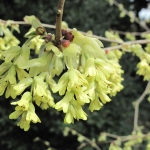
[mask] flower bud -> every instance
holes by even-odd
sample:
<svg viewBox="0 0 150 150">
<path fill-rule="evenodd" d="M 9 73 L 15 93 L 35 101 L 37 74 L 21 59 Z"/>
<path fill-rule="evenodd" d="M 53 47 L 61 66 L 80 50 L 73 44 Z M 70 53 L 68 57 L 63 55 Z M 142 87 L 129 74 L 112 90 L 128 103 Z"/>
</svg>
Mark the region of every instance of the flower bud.
<svg viewBox="0 0 150 150">
<path fill-rule="evenodd" d="M 65 36 L 65 39 L 70 41 L 71 43 L 73 41 L 74 37 L 74 35 L 72 35 L 72 32 L 67 32 Z"/>
<path fill-rule="evenodd" d="M 105 53 L 108 54 L 109 50 L 107 49 L 106 48 Z"/>
<path fill-rule="evenodd" d="M 45 42 L 48 43 L 50 40 L 51 42 L 52 37 L 53 36 L 49 33 L 48 33 L 45 38 Z"/>
<path fill-rule="evenodd" d="M 62 40 L 61 43 L 64 48 L 66 48 L 70 45 L 70 41 L 68 40 Z"/>
<path fill-rule="evenodd" d="M 43 27 L 37 27 L 36 30 L 37 35 L 44 35 L 46 31 Z"/>
<path fill-rule="evenodd" d="M 62 39 L 69 40 L 71 42 L 72 42 L 74 38 L 74 34 L 73 36 L 71 31 L 68 32 L 67 30 L 62 30 L 62 35 L 64 38 Z"/>
</svg>

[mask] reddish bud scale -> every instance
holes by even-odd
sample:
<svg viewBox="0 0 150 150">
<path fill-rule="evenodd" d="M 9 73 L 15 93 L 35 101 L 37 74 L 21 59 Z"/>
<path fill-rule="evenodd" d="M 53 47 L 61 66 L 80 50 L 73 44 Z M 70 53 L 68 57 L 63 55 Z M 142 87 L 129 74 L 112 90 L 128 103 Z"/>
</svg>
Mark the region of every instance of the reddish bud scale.
<svg viewBox="0 0 150 150">
<path fill-rule="evenodd" d="M 109 50 L 105 50 L 105 53 L 108 54 Z"/>
<path fill-rule="evenodd" d="M 71 31 L 63 30 L 62 31 L 62 35 L 64 38 L 62 39 L 69 40 L 71 43 L 73 40 L 74 36 L 73 36 Z"/>
<path fill-rule="evenodd" d="M 74 36 L 73 36 L 71 32 L 69 32 L 65 35 L 65 39 L 71 41 L 69 42 L 73 41 Z"/>
<path fill-rule="evenodd" d="M 49 33 L 48 33 L 45 38 L 45 42 L 48 43 L 50 40 L 51 42 L 52 37 L 53 36 Z"/>
<path fill-rule="evenodd" d="M 68 40 L 62 40 L 61 43 L 64 48 L 66 48 L 70 45 L 70 41 Z"/>
</svg>

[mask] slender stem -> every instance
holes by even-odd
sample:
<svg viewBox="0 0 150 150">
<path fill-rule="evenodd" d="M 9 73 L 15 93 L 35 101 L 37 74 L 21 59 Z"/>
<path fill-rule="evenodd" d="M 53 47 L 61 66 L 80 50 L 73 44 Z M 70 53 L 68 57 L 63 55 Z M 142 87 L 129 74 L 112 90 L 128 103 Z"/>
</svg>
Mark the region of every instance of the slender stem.
<svg viewBox="0 0 150 150">
<path fill-rule="evenodd" d="M 135 32 L 125 31 L 127 32 L 123 31 L 115 30 L 110 29 L 110 31 L 115 32 L 121 35 L 127 35 L 125 34 L 129 33 L 134 36 L 141 36 L 141 35 L 150 33 L 150 31 L 140 32 Z"/>
<path fill-rule="evenodd" d="M 117 135 L 105 132 L 105 134 L 107 137 L 114 138 L 115 139 L 123 137 L 118 135 Z"/>
<path fill-rule="evenodd" d="M 145 138 L 149 136 L 150 136 L 149 132 L 148 134 L 138 135 L 134 135 L 120 136 L 112 134 L 105 132 L 107 133 L 105 133 L 107 137 L 114 138 L 115 140 L 119 139 L 121 143 L 122 142 L 123 142 L 136 139 L 141 138 Z M 112 142 L 112 141 L 111 140 L 111 142 Z"/>
<path fill-rule="evenodd" d="M 14 25 L 12 24 L 16 25 L 14 24 L 23 25 L 32 25 L 24 21 L 14 21 L 13 19 L 11 24 Z M 56 29 L 55 25 L 53 25 L 42 23 L 42 26 L 45 27 L 49 28 Z M 0 22 L 4 24 L 6 24 L 7 21 L 2 19 L 0 19 Z"/>
<path fill-rule="evenodd" d="M 114 40 L 107 38 L 95 35 L 93 35 L 93 37 L 103 41 L 112 42 L 120 44 L 121 45 L 118 45 L 116 46 L 103 48 L 103 50 L 112 50 L 121 49 L 124 44 L 143 44 L 150 43 L 150 40 L 140 40 L 132 41 L 122 42 L 115 40 Z M 31 24 L 24 22 L 26 21 L 12 21 L 12 24 L 18 24 L 25 25 L 29 25 Z M 43 28 L 44 27 L 56 29 L 56 26 L 48 24 L 46 24 L 42 23 Z M 4 23 L 5 25 L 7 21 L 5 20 L 0 19 L 0 22 Z M 59 44 L 60 36 L 61 38 L 60 34 L 59 35 L 58 37 L 57 35 L 57 39 L 59 39 L 58 42 Z M 85 31 L 84 33 L 83 31 L 82 33 L 86 35 Z M 59 34 L 60 33 L 60 28 L 59 28 L 58 32 L 59 30 Z M 148 32 L 144 32 L 142 33 L 146 33 Z M 67 29 L 70 30 L 72 29 Z M 61 51 L 61 46 L 60 49 Z M 60 23 L 59 25 L 61 25 Z"/>
<path fill-rule="evenodd" d="M 143 44 L 150 43 L 150 40 L 145 39 L 147 40 L 142 40 L 130 41 L 124 42 L 121 44 L 117 46 L 115 46 L 103 48 L 104 50 L 108 50 L 108 51 L 112 50 L 121 49 L 123 45 L 130 44 L 128 45 L 135 44 Z"/>
<path fill-rule="evenodd" d="M 150 87 L 150 81 L 149 81 L 144 91 L 137 101 L 136 100 L 135 108 L 134 121 L 134 127 L 133 131 L 136 131 L 138 128 L 138 123 L 139 111 L 139 107 L 140 103 L 144 100 L 145 96 L 149 93 Z"/>
<path fill-rule="evenodd" d="M 121 42 L 117 40 L 114 40 L 100 36 L 94 35 L 92 37 L 96 38 L 100 40 L 108 42 L 112 42 L 120 44 L 136 44 L 140 43 L 138 44 L 143 44 L 150 43 L 150 40 L 139 40 L 133 41 Z M 30 25 L 30 24 L 24 21 L 12 21 L 12 24 L 28 25 Z M 112 50 L 119 49 L 123 46 L 121 45 L 117 45 L 119 46 L 109 47 L 104 48 L 104 50 Z M 42 23 L 42 26 L 48 28 L 56 29 L 56 27 L 57 26 L 53 25 Z M 1 22 L 5 24 L 7 21 L 5 20 L 0 19 L 0 23 Z M 86 32 L 79 31 L 82 32 L 85 36 L 86 34 Z M 143 32 L 143 34 L 149 33 L 147 32 Z M 69 28 L 68 30 L 73 30 Z M 142 34 L 141 32 L 140 34 Z"/>
<path fill-rule="evenodd" d="M 97 145 L 95 141 L 93 141 L 86 137 L 82 135 L 82 134 L 71 128 L 68 127 L 67 126 L 68 130 L 72 131 L 78 136 L 79 136 L 83 137 L 84 141 L 86 141 L 88 143 L 97 150 L 101 150 L 101 148 Z"/>
<path fill-rule="evenodd" d="M 60 46 L 60 40 L 62 36 L 61 31 L 61 27 L 63 12 L 65 0 L 59 0 L 58 5 L 56 17 L 56 40 L 55 38 L 56 42 L 56 44 L 59 48 Z"/>
<path fill-rule="evenodd" d="M 58 150 L 50 146 L 50 142 L 42 139 L 39 137 L 37 137 L 33 139 L 33 142 L 40 142 L 44 144 L 47 148 L 53 150 Z"/>
<path fill-rule="evenodd" d="M 92 37 L 96 38 L 100 40 L 108 42 L 112 42 L 121 44 L 123 42 L 117 41 L 119 40 L 114 40 L 100 36 L 94 35 Z M 12 21 L 12 24 L 28 25 L 32 25 L 24 21 Z M 56 27 L 57 26 L 53 25 L 42 23 L 42 26 L 48 28 L 56 29 Z M 0 22 L 4 23 L 5 25 L 7 21 L 5 20 L 0 19 Z M 81 32 L 85 35 L 88 33 L 85 32 L 79 31 Z M 70 29 L 70 31 L 73 29 L 68 28 L 69 31 Z"/>
<path fill-rule="evenodd" d="M 96 38 L 103 41 L 106 41 L 106 42 L 113 42 L 113 43 L 118 43 L 119 44 L 123 43 L 117 40 L 114 40 L 100 36 L 97 36 L 97 35 L 92 35 L 93 38 Z M 85 35 L 87 34 L 85 32 L 82 32 Z M 81 31 L 80 31 L 81 32 Z"/>
</svg>

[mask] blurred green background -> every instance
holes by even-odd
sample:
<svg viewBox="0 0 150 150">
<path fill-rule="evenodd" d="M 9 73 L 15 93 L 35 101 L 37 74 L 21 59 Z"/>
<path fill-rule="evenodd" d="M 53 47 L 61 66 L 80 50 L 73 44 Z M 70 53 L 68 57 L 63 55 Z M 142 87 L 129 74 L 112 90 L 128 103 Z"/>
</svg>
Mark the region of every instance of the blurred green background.
<svg viewBox="0 0 150 150">
<path fill-rule="evenodd" d="M 70 134 L 64 137 L 63 132 L 66 126 L 74 129 L 85 136 L 91 139 L 97 139 L 100 133 L 105 131 L 113 134 L 122 135 L 127 135 L 131 133 L 133 129 L 134 108 L 132 103 L 137 99 L 144 90 L 146 83 L 142 81 L 142 77 L 136 75 L 136 65 L 139 59 L 129 54 L 125 54 L 120 62 L 124 71 L 124 82 L 123 80 L 124 89 L 115 97 L 113 97 L 111 102 L 106 104 L 101 110 L 91 113 L 85 108 L 88 115 L 88 121 L 75 121 L 75 124 L 69 125 L 64 125 L 63 120 L 64 114 L 53 109 L 49 109 L 44 111 L 36 107 L 36 111 L 42 122 L 41 124 L 32 124 L 29 131 L 25 132 L 16 126 L 16 122 L 13 120 L 9 120 L 8 115 L 15 109 L 10 105 L 11 99 L 6 99 L 3 97 L 0 98 L 0 150 L 46 150 L 47 148 L 43 141 L 50 141 L 50 146 L 58 150 L 77 150 L 77 148 L 80 144 L 77 139 L 77 136 Z M 125 31 L 144 31 L 136 23 L 130 23 L 129 17 L 119 18 L 119 12 L 118 8 L 114 6 L 110 6 L 108 2 L 100 0 L 74 0 L 72 1 L 66 0 L 63 20 L 68 23 L 70 28 L 76 28 L 82 31 L 92 30 L 94 34 L 104 36 L 105 30 L 114 29 Z M 35 15 L 42 23 L 55 24 L 55 14 L 58 0 L 23 0 L 24 1 L 16 0 L 0 0 L 0 19 L 21 21 L 25 15 Z M 150 116 L 147 115 L 150 105 L 146 99 L 140 107 L 140 112 L 139 119 L 140 125 L 145 125 L 145 132 L 150 130 Z M 148 2 L 145 0 L 140 1 L 138 0 L 131 1 L 117 0 L 124 4 L 125 8 L 134 10 L 137 16 L 142 7 L 146 7 Z M 22 42 L 25 40 L 23 37 L 25 33 L 29 28 L 29 26 L 20 26 L 21 34 L 15 34 Z M 103 150 L 108 150 L 109 143 L 97 143 Z M 95 150 L 88 145 L 82 150 Z M 52 29 L 47 29 L 51 32 L 55 31 Z M 35 140 L 38 136 L 41 140 Z M 60 98 L 56 96 L 56 100 Z"/>
</svg>

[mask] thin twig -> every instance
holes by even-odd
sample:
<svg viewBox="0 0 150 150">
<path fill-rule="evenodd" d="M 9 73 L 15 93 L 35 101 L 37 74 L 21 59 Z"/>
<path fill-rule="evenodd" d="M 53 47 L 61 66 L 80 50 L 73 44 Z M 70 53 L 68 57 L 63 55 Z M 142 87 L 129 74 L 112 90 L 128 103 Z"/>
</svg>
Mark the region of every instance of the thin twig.
<svg viewBox="0 0 150 150">
<path fill-rule="evenodd" d="M 24 21 L 16 21 L 12 20 L 11 24 L 13 25 L 14 24 L 23 25 L 27 25 L 31 26 L 32 25 Z M 42 23 L 42 26 L 48 28 L 56 29 L 56 27 L 57 26 L 53 25 Z M 2 19 L 0 19 L 0 23 L 1 22 L 4 24 L 6 24 L 7 21 Z"/>
<path fill-rule="evenodd" d="M 133 41 L 121 42 L 117 40 L 114 40 L 100 36 L 94 35 L 91 36 L 93 37 L 103 41 L 117 43 L 121 45 L 111 47 L 107 47 L 103 49 L 106 50 L 110 50 L 121 49 L 122 47 L 122 45 L 127 44 L 143 44 L 150 43 L 150 40 L 139 40 Z M 28 25 L 32 25 L 24 21 L 12 21 L 12 24 Z M 56 27 L 57 26 L 53 25 L 42 23 L 42 26 L 48 28 L 56 29 Z M 5 24 L 7 21 L 0 19 L 1 22 Z M 87 33 L 85 32 L 79 31 L 82 32 L 85 36 Z M 68 30 L 72 30 L 73 29 L 68 28 Z M 144 32 L 142 33 L 147 33 L 145 32 Z"/>
<path fill-rule="evenodd" d="M 53 150 L 58 150 L 50 146 L 50 142 L 42 139 L 39 137 L 37 137 L 33 139 L 33 142 L 40 142 L 44 144 L 47 148 Z"/>
<path fill-rule="evenodd" d="M 150 43 L 150 40 L 149 40 L 145 39 L 147 40 L 142 40 L 130 41 L 124 42 L 121 44 L 117 46 L 115 46 L 103 48 L 103 50 L 108 50 L 108 51 L 112 50 L 121 49 L 123 45 L 127 45 L 138 44 L 145 44 Z"/>
<path fill-rule="evenodd" d="M 104 132 L 107 137 L 115 138 L 116 139 L 124 137 L 127 137 L 125 136 L 121 136 L 109 133 L 105 132 Z"/>
<path fill-rule="evenodd" d="M 117 40 L 114 40 L 107 38 L 95 35 L 92 35 L 93 37 L 103 41 L 112 42 L 114 42 L 119 44 L 121 45 L 111 47 L 107 47 L 103 49 L 106 50 L 110 50 L 121 49 L 123 44 L 143 44 L 150 43 L 150 40 L 139 40 L 133 41 L 121 42 Z M 26 25 L 30 25 L 30 24 L 23 21 L 12 21 L 12 24 L 17 24 Z M 42 23 L 43 27 L 51 28 L 55 29 L 57 28 L 53 25 L 47 24 Z M 0 19 L 1 22 L 5 24 L 7 22 L 4 20 Z M 85 35 L 88 33 L 85 32 L 81 32 Z M 73 30 L 69 28 L 68 30 Z"/>
<path fill-rule="evenodd" d="M 117 40 L 114 40 L 100 36 L 94 35 L 91 36 L 94 38 L 96 38 L 103 41 L 117 43 L 119 44 L 124 43 Z M 85 35 L 88 33 L 85 32 L 79 31 L 81 32 Z"/>
<path fill-rule="evenodd" d="M 129 33 L 134 36 L 140 36 L 144 34 L 150 33 L 150 31 L 142 32 L 134 32 L 124 31 L 114 30 L 110 29 L 110 31 L 115 32 L 121 35 L 125 35 Z"/>
<path fill-rule="evenodd" d="M 114 40 L 100 36 L 94 35 L 91 36 L 100 40 L 108 42 L 112 42 L 121 44 L 123 42 L 117 41 L 119 40 Z M 12 21 L 12 24 L 28 25 L 32 25 L 24 21 Z M 56 27 L 57 26 L 53 25 L 42 23 L 42 26 L 48 28 L 56 29 Z M 7 21 L 5 20 L 0 19 L 1 22 L 5 24 L 6 24 Z M 87 35 L 87 33 L 85 32 L 79 31 L 81 32 L 85 35 Z M 73 29 L 68 28 L 69 31 L 70 29 L 70 31 Z"/>
<path fill-rule="evenodd" d="M 88 143 L 97 150 L 101 150 L 101 148 L 96 144 L 97 143 L 82 135 L 82 134 L 71 128 L 67 127 L 68 130 L 73 131 L 78 137 L 80 137 L 78 136 L 83 137 L 84 141 L 86 141 Z"/>
<path fill-rule="evenodd" d="M 150 87 L 150 81 L 149 81 L 144 91 L 137 101 L 136 100 L 135 108 L 134 121 L 134 127 L 133 131 L 136 131 L 138 128 L 138 123 L 139 111 L 139 107 L 140 103 L 144 100 L 145 96 L 149 93 Z"/>
<path fill-rule="evenodd" d="M 115 140 L 119 139 L 121 143 L 122 142 L 129 141 L 130 140 L 134 140 L 140 138 L 145 138 L 149 136 L 150 136 L 149 132 L 148 134 L 138 135 L 134 135 L 120 136 L 109 133 L 105 132 L 107 133 L 105 133 L 107 137 L 114 138 Z M 112 141 L 111 140 L 111 142 L 112 142 Z"/>
</svg>

